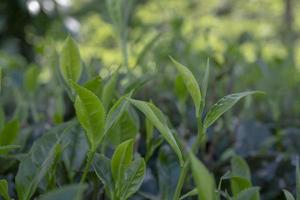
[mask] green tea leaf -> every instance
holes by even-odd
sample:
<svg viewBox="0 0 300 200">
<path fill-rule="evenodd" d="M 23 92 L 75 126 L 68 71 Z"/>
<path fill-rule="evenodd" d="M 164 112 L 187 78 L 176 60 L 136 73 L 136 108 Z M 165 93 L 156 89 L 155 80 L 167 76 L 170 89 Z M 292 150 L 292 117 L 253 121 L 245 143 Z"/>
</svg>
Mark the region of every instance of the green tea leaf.
<svg viewBox="0 0 300 200">
<path fill-rule="evenodd" d="M 84 82 L 84 87 L 88 89 L 92 92 L 99 98 L 101 98 L 102 93 L 103 89 L 103 87 L 102 78 L 99 76 L 96 77 L 90 80 L 85 83 Z"/>
<path fill-rule="evenodd" d="M 77 45 L 73 39 L 69 36 L 65 41 L 61 52 L 60 59 L 60 70 L 63 77 L 66 83 L 69 83 L 70 78 L 73 82 L 77 82 L 79 79 L 81 75 L 82 68 L 81 63 L 80 53 Z"/>
<path fill-rule="evenodd" d="M 257 193 L 259 193 L 259 187 L 249 187 L 251 188 L 247 188 L 243 190 L 239 193 L 235 199 L 236 200 L 255 200 L 256 198 Z"/>
<path fill-rule="evenodd" d="M 19 131 L 20 127 L 19 122 L 17 119 L 14 119 L 5 124 L 5 125 L 3 129 L 0 134 L 0 146 L 9 145 L 13 144 L 18 136 Z M 8 152 L 5 150 L 1 150 L 0 153 L 4 154 Z"/>
<path fill-rule="evenodd" d="M 20 159 L 19 169 L 15 178 L 17 194 L 19 200 L 30 200 L 32 196 L 35 192 L 39 183 L 43 180 L 51 168 L 53 163 L 57 157 L 61 152 L 62 148 L 66 148 L 61 146 L 63 138 L 72 133 L 69 131 L 73 128 L 75 123 L 71 121 L 71 122 L 61 124 L 52 129 L 34 142 L 28 154 Z"/>
<path fill-rule="evenodd" d="M 3 179 L 1 179 L 0 182 L 0 197 L 1 195 L 3 199 L 6 200 L 11 200 L 11 199 L 8 192 L 8 185 L 7 180 Z"/>
<path fill-rule="evenodd" d="M 175 84 L 174 87 L 175 91 L 174 91 L 176 95 L 179 99 L 181 102 L 185 102 L 188 96 L 188 92 L 186 86 L 185 86 L 183 77 L 180 75 L 178 75 L 175 80 Z"/>
<path fill-rule="evenodd" d="M 112 157 L 111 164 L 111 170 L 114 181 L 116 182 L 120 181 L 125 174 L 126 169 L 128 168 L 133 158 L 133 150 L 134 140 L 130 139 L 120 144 L 116 149 Z"/>
<path fill-rule="evenodd" d="M 104 130 L 106 114 L 105 110 L 101 102 L 96 95 L 89 90 L 79 85 L 74 82 L 71 82 L 75 91 L 76 91 L 78 95 L 75 101 L 75 105 L 76 113 L 78 119 L 80 123 L 85 130 L 86 132 L 87 138 L 91 146 L 91 149 L 95 150 L 102 140 L 102 139 L 104 135 Z"/>
<path fill-rule="evenodd" d="M 180 200 L 182 200 L 191 196 L 199 195 L 198 194 L 198 190 L 199 189 L 195 188 L 194 189 L 188 192 L 182 196 L 181 195 Z"/>
<path fill-rule="evenodd" d="M 288 191 L 287 190 L 283 190 L 286 200 L 295 200 L 294 196 Z"/>
<path fill-rule="evenodd" d="M 234 197 L 237 197 L 240 192 L 248 188 L 252 187 L 251 178 L 251 173 L 247 163 L 246 162 L 242 157 L 238 156 L 233 156 L 231 160 L 231 177 L 230 181 L 231 185 L 231 189 Z M 257 192 L 255 197 L 254 200 L 258 200 L 259 198 L 259 193 Z"/>
<path fill-rule="evenodd" d="M 131 93 L 128 94 L 120 98 L 112 107 L 109 111 L 107 115 L 107 117 L 105 125 L 105 132 L 107 132 L 113 125 L 115 123 L 119 120 L 128 107 L 128 98 L 132 97 L 131 96 Z"/>
<path fill-rule="evenodd" d="M 248 92 L 244 92 L 232 94 L 226 96 L 219 100 L 216 104 L 211 107 L 206 116 L 204 122 L 204 128 L 207 128 L 213 124 L 217 119 L 227 111 L 241 99 L 244 97 L 255 94 L 260 94 L 263 92 L 255 91 L 246 91 Z"/>
<path fill-rule="evenodd" d="M 192 172 L 193 178 L 196 185 L 197 186 L 198 194 L 199 199 L 211 200 L 215 200 L 216 199 L 215 190 L 215 183 L 214 179 L 212 175 L 202 163 L 191 153 L 188 155 L 190 156 Z"/>
<path fill-rule="evenodd" d="M 83 194 L 86 189 L 87 189 L 87 185 L 82 184 L 78 184 L 76 185 L 72 185 L 64 186 L 60 188 L 49 192 L 43 195 L 39 198 L 37 199 L 42 200 L 83 200 Z"/>
<path fill-rule="evenodd" d="M 112 196 L 114 191 L 114 183 L 111 170 L 111 162 L 108 158 L 101 154 L 96 154 L 94 158 L 93 167 L 97 176 L 101 181 L 104 185 L 107 191 L 109 192 L 110 196 Z"/>
<path fill-rule="evenodd" d="M 143 181 L 146 169 L 146 165 L 144 159 L 140 158 L 138 158 L 132 162 L 126 171 L 125 178 L 123 181 L 120 193 L 121 199 L 127 199 L 135 193 L 137 192 L 141 185 Z"/>
<path fill-rule="evenodd" d="M 166 123 L 166 120 L 161 111 L 156 107 L 153 104 L 137 100 L 135 100 L 131 99 L 130 102 L 142 112 L 149 120 L 159 131 L 163 136 L 165 139 L 171 146 L 177 155 L 179 159 L 181 166 L 183 163 L 183 159 L 181 151 L 171 131 L 168 127 Z"/>
<path fill-rule="evenodd" d="M 186 67 L 175 60 L 171 57 L 170 58 L 175 65 L 176 68 L 182 77 L 184 81 L 186 87 L 192 98 L 195 105 L 197 119 L 200 115 L 200 108 L 202 97 L 201 99 L 201 94 L 199 86 L 196 79 L 195 78 L 191 71 Z"/>
<path fill-rule="evenodd" d="M 136 135 L 138 134 L 139 126 L 139 120 L 138 116 L 133 109 L 129 109 L 128 111 L 124 112 L 120 118 L 107 133 L 107 139 L 114 145 L 118 145 L 123 142 L 129 139 L 135 139 Z"/>
<path fill-rule="evenodd" d="M 114 91 L 115 93 L 118 77 L 118 72 L 115 72 L 110 78 L 106 84 L 105 84 L 103 88 L 102 99 L 103 104 L 106 110 L 107 109 L 108 109 L 112 102 L 114 95 Z"/>
<path fill-rule="evenodd" d="M 38 185 L 40 182 L 45 176 L 48 171 L 51 167 L 53 162 L 55 159 L 57 154 L 60 150 L 61 146 L 58 144 L 52 147 L 46 156 L 47 157 L 37 159 L 43 159 L 43 162 L 36 162 L 32 161 L 30 154 L 25 157 L 20 163 L 18 172 L 15 179 L 16 183 L 16 187 L 19 199 L 22 200 L 30 200 L 32 196 L 36 190 Z M 41 164 L 37 166 L 37 163 Z"/>
</svg>

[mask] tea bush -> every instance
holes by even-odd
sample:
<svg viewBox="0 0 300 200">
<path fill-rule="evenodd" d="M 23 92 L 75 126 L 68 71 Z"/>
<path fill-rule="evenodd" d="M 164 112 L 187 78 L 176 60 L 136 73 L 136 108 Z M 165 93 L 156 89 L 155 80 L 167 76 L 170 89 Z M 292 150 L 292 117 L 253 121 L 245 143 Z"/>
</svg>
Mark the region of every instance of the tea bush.
<svg viewBox="0 0 300 200">
<path fill-rule="evenodd" d="M 203 3 L 194 1 L 160 1 L 107 0 L 100 4 L 100 17 L 93 14 L 84 15 L 85 8 L 72 8 L 85 20 L 80 34 L 69 30 L 69 35 L 54 32 L 61 26 L 55 23 L 42 38 L 29 31 L 27 37 L 35 42 L 35 57 L 26 62 L 21 55 L 12 56 L 4 50 L 0 52 L 0 199 L 8 200 L 13 199 L 27 200 L 34 199 L 106 199 L 119 200 L 134 199 L 138 200 L 149 199 L 177 200 L 188 199 L 213 200 L 221 199 L 236 200 L 282 199 L 291 200 L 300 198 L 300 177 L 298 155 L 299 125 L 297 121 L 300 109 L 297 96 L 299 89 L 299 73 L 296 68 L 297 60 L 290 39 L 295 41 L 292 36 L 283 39 L 283 44 L 271 39 L 279 36 L 269 32 L 257 33 L 265 27 L 275 29 L 271 19 L 265 18 L 259 25 L 247 18 L 239 24 L 228 16 L 239 2 L 229 1 L 223 4 L 209 3 L 202 11 L 214 10 L 214 16 L 205 13 L 198 23 L 195 16 Z M 262 13 L 263 8 L 247 3 L 239 12 L 246 13 Z M 166 13 L 152 12 L 159 6 L 168 8 Z M 178 13 L 169 17 L 169 10 L 180 8 Z M 89 9 L 95 9 L 95 2 L 91 0 Z M 271 9 L 277 11 L 278 1 Z M 234 27 L 227 34 L 229 26 Z M 150 31 L 154 26 L 158 31 Z"/>
</svg>

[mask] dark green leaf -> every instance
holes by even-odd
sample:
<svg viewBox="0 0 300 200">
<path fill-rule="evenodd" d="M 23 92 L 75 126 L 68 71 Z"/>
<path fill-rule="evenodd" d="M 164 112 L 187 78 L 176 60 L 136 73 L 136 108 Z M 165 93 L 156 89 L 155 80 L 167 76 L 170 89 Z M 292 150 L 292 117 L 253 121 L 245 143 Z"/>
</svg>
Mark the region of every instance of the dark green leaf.
<svg viewBox="0 0 300 200">
<path fill-rule="evenodd" d="M 60 188 L 53 191 L 51 191 L 43 195 L 38 199 L 40 200 L 83 200 L 83 194 L 86 189 L 87 189 L 87 185 L 82 184 L 78 184 L 76 185 L 72 185 L 64 186 Z"/>
<path fill-rule="evenodd" d="M 111 170 L 111 162 L 108 158 L 101 154 L 96 154 L 94 158 L 93 167 L 95 171 L 97 176 L 101 181 L 104 185 L 107 191 L 109 192 L 110 196 L 112 196 L 114 191 L 114 183 Z"/>
<path fill-rule="evenodd" d="M 210 126 L 222 115 L 227 111 L 241 99 L 244 97 L 255 94 L 259 94 L 262 92 L 256 91 L 247 91 L 249 92 L 244 92 L 232 94 L 226 96 L 219 100 L 216 104 L 211 107 L 206 116 L 204 122 L 204 128 L 208 128 Z"/>
</svg>

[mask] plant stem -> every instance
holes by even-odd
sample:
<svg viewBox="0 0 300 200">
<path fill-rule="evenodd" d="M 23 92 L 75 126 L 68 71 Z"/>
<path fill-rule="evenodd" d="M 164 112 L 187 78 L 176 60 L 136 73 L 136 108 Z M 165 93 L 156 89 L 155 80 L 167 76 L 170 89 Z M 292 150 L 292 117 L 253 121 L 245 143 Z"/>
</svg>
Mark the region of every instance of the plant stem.
<svg viewBox="0 0 300 200">
<path fill-rule="evenodd" d="M 94 156 L 96 152 L 95 150 L 90 150 L 88 153 L 87 158 L 87 162 L 82 176 L 80 180 L 80 183 L 83 183 L 85 181 L 87 174 L 89 171 L 94 158 Z"/>
<path fill-rule="evenodd" d="M 184 182 L 190 165 L 190 160 L 188 156 L 182 168 L 181 169 L 180 175 L 178 181 L 174 195 L 173 200 L 179 200 Z M 201 119 L 197 119 L 198 123 L 198 131 L 196 140 L 192 146 L 192 150 L 191 148 L 192 153 L 197 153 L 201 145 L 204 140 L 205 136 L 205 131 L 203 127 Z"/>
</svg>

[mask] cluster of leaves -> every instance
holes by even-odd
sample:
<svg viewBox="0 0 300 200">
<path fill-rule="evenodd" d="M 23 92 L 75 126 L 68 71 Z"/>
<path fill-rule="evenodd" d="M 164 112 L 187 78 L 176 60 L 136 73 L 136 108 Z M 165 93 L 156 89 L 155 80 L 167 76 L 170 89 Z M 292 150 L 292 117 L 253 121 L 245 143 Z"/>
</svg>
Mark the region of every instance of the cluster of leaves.
<svg viewBox="0 0 300 200">
<path fill-rule="evenodd" d="M 187 89 L 195 105 L 195 115 L 198 125 L 197 139 L 190 150 L 180 142 L 180 138 L 172 131 L 168 120 L 161 110 L 152 103 L 133 99 L 134 87 L 129 93 L 125 94 L 112 103 L 112 91 L 116 86 L 117 72 L 103 85 L 101 77 L 95 77 L 82 85 L 77 83 L 82 75 L 82 68 L 79 50 L 73 39 L 68 36 L 62 49 L 60 60 L 60 67 L 61 77 L 69 97 L 74 103 L 77 119 L 61 124 L 34 142 L 29 152 L 17 157 L 20 161 L 15 180 L 15 184 L 18 198 L 25 200 L 30 199 L 37 195 L 42 195 L 38 198 L 45 199 L 56 198 L 65 199 L 67 194 L 69 199 L 81 198 L 87 186 L 83 183 L 90 182 L 91 174 L 96 174 L 104 188 L 104 192 L 98 191 L 97 186 L 92 189 L 96 195 L 103 193 L 110 199 L 127 199 L 137 192 L 143 182 L 146 171 L 146 163 L 150 158 L 155 149 L 162 144 L 163 139 L 153 142 L 153 134 L 154 128 L 160 132 L 162 137 L 170 146 L 177 155 L 181 171 L 173 199 L 181 199 L 193 194 L 198 194 L 200 199 L 216 199 L 222 192 L 216 193 L 215 180 L 211 174 L 202 163 L 195 156 L 205 139 L 206 131 L 215 121 L 242 98 L 260 92 L 252 91 L 233 94 L 224 97 L 211 107 L 203 119 L 202 119 L 209 76 L 209 64 L 207 67 L 203 83 L 202 94 L 196 79 L 188 68 L 171 58 L 174 65 L 182 79 L 182 83 Z M 258 198 L 258 188 L 252 188 L 249 171 L 244 161 L 238 157 L 232 160 L 232 172 L 230 178 L 234 197 L 230 197 L 226 192 L 228 198 L 243 199 L 246 194 L 250 200 L 254 194 Z M 133 135 L 128 132 L 132 128 L 130 112 L 134 107 L 145 115 L 147 127 L 147 149 L 146 160 L 134 151 L 137 129 Z M 5 124 L 1 133 L 1 154 L 8 155 L 11 150 L 19 146 L 13 144 L 19 131 L 19 120 L 13 120 Z M 191 167 L 196 188 L 182 197 L 181 192 L 187 173 Z M 62 162 L 67 172 L 69 181 L 73 184 L 79 180 L 78 184 L 65 186 L 65 182 L 59 175 Z M 78 130 L 78 121 L 84 131 L 86 142 L 85 146 L 86 150 L 79 156 L 76 149 L 83 145 L 80 136 L 83 132 Z M 1 194 L 3 198 L 10 199 L 7 180 L 1 179 Z M 109 141 L 114 141 L 116 147 L 112 156 L 108 159 L 107 155 Z M 34 88 L 34 83 L 30 82 L 27 88 Z M 85 168 L 80 168 L 86 157 Z M 31 69 L 28 73 L 30 77 L 34 76 Z M 45 193 L 40 191 L 53 190 Z M 74 137 L 78 137 L 74 142 Z"/>
<path fill-rule="evenodd" d="M 99 72 L 91 73 L 83 64 L 79 49 L 75 41 L 70 36 L 66 39 L 59 55 L 59 64 L 52 63 L 55 80 L 51 81 L 46 85 L 39 85 L 38 77 L 42 72 L 34 64 L 27 69 L 22 80 L 25 96 L 14 84 L 9 81 L 7 69 L 0 69 L 0 93 L 2 75 L 5 80 L 4 89 L 3 102 L 10 102 L 10 91 L 16 96 L 17 107 L 13 114 L 8 106 L 0 106 L 0 159 L 1 165 L 0 198 L 7 199 L 110 199 L 114 200 L 139 199 L 192 199 L 196 196 L 200 199 L 215 200 L 219 199 L 240 200 L 260 200 L 260 189 L 252 183 L 250 170 L 245 160 L 231 151 L 224 160 L 231 158 L 231 170 L 220 177 L 210 172 L 205 157 L 209 130 L 218 120 L 225 113 L 244 97 L 260 94 L 260 91 L 249 91 L 231 94 L 224 97 L 211 106 L 208 97 L 210 73 L 210 65 L 208 61 L 200 88 L 198 78 L 189 67 L 183 65 L 170 56 L 169 62 L 177 73 L 174 85 L 177 106 L 185 121 L 195 120 L 197 127 L 191 138 L 192 142 L 186 139 L 186 135 L 173 124 L 174 116 L 165 114 L 150 98 L 140 98 L 139 92 L 147 92 L 145 85 L 149 79 L 137 78 L 132 74 L 128 56 L 128 25 L 133 1 L 108 0 L 106 3 L 114 29 L 119 40 L 123 62 L 120 68 L 105 78 L 99 77 Z M 153 37 L 137 57 L 134 68 L 140 66 L 147 52 L 160 36 L 159 34 Z M 34 105 L 46 100 L 51 95 L 55 97 L 55 105 L 45 111 L 44 105 Z M 296 174 L 297 180 L 297 198 L 299 198 L 299 168 L 297 164 Z M 193 105 L 191 115 L 186 115 L 189 104 L 189 96 Z M 285 189 L 283 193 L 287 200 L 295 198 Z M 42 125 L 42 130 L 36 125 L 45 119 L 50 121 Z M 51 87 L 53 94 L 46 95 L 46 87 Z M 70 116 L 66 116 L 69 103 L 72 111 Z M 40 115 L 41 110 L 47 114 Z M 185 128 L 183 132 L 190 132 Z"/>
</svg>

